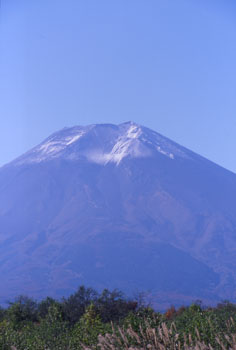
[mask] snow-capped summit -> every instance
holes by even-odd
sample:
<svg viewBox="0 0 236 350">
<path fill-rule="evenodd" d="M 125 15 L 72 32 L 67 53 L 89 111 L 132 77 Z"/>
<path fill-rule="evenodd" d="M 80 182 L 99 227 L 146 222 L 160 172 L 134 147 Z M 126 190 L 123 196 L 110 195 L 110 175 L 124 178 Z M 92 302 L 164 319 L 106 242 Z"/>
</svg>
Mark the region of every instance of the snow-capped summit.
<svg viewBox="0 0 236 350">
<path fill-rule="evenodd" d="M 139 158 L 142 157 L 153 157 L 156 153 L 160 153 L 168 158 L 173 159 L 176 157 L 190 158 L 190 152 L 161 135 L 147 128 L 133 122 L 127 122 L 119 125 L 105 124 L 95 124 L 87 126 L 77 126 L 63 129 L 53 134 L 43 142 L 21 157 L 17 159 L 16 164 L 29 163 L 37 163 L 50 160 L 54 158 L 58 158 L 74 160 L 85 160 L 100 164 L 114 163 L 118 166 L 122 160 L 127 157 Z"/>
</svg>

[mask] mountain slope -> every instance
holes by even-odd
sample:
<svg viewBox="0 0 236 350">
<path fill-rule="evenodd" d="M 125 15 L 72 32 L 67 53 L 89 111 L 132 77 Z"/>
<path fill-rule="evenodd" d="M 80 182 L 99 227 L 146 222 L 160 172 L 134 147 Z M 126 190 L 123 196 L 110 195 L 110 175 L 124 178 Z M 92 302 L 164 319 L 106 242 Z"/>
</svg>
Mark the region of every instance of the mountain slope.
<svg viewBox="0 0 236 350">
<path fill-rule="evenodd" d="M 147 128 L 129 122 L 117 126 L 108 124 L 66 128 L 54 134 L 38 146 L 0 169 L 0 276 L 3 287 L 0 293 L 2 301 L 11 295 L 26 293 L 39 297 L 46 295 L 60 296 L 69 293 L 80 284 L 92 285 L 97 288 L 120 288 L 125 291 L 150 290 L 164 300 L 169 294 L 169 301 L 201 298 L 206 300 L 233 299 L 236 280 L 236 213 L 236 175 L 224 169 Z"/>
</svg>

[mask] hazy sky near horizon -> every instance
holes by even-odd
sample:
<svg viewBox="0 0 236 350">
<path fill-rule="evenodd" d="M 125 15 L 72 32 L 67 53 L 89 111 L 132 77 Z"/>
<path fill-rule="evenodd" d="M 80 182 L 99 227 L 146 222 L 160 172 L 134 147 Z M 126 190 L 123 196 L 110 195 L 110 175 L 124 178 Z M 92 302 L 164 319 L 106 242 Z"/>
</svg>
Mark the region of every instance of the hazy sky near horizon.
<svg viewBox="0 0 236 350">
<path fill-rule="evenodd" d="M 0 166 L 18 156 L 40 142 L 50 134 L 66 126 L 81 125 L 96 123 L 120 123 L 131 120 L 151 128 L 192 150 L 229 169 L 236 173 L 236 0 L 66 0 L 0 0 Z"/>
</svg>

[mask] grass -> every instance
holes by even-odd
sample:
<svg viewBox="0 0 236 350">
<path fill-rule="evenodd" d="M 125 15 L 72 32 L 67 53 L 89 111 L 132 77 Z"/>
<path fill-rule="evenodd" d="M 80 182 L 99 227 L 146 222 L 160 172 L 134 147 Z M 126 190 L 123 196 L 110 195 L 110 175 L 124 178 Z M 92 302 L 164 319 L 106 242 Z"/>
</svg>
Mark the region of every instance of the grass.
<svg viewBox="0 0 236 350">
<path fill-rule="evenodd" d="M 104 350 L 215 350 L 216 348 L 220 350 L 236 350 L 236 334 L 229 335 L 225 334 L 222 336 L 216 335 L 216 339 L 217 347 L 213 347 L 211 344 L 207 344 L 203 341 L 201 339 L 198 329 L 195 329 L 196 337 L 194 340 L 191 334 L 183 334 L 184 341 L 181 341 L 180 336 L 177 332 L 175 324 L 173 322 L 170 328 L 167 327 L 166 323 L 162 323 L 158 328 L 152 328 L 147 322 L 145 327 L 140 327 L 138 332 L 136 331 L 130 326 L 126 329 L 118 327 L 116 328 L 112 327 L 112 333 L 105 334 L 105 336 L 99 335 L 97 345 L 90 347 L 81 344 L 83 350 L 93 350 L 97 349 Z"/>
</svg>

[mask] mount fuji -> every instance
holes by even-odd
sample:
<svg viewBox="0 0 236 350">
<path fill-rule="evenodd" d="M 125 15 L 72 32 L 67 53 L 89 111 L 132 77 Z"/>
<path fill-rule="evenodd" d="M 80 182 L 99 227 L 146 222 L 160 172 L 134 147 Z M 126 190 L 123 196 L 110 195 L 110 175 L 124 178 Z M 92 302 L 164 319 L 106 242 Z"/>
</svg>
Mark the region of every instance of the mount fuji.
<svg viewBox="0 0 236 350">
<path fill-rule="evenodd" d="M 139 291 L 149 291 L 160 304 L 179 304 L 198 299 L 211 303 L 224 299 L 235 300 L 236 274 L 236 175 L 174 142 L 152 130 L 132 122 L 128 122 L 119 125 L 103 124 L 65 128 L 53 134 L 40 144 L 12 162 L 0 168 L 0 276 L 1 284 L 0 297 L 1 303 L 20 294 L 26 294 L 38 298 L 48 296 L 59 297 L 69 294 L 82 284 L 96 288 L 118 288 L 129 294 Z"/>
</svg>

